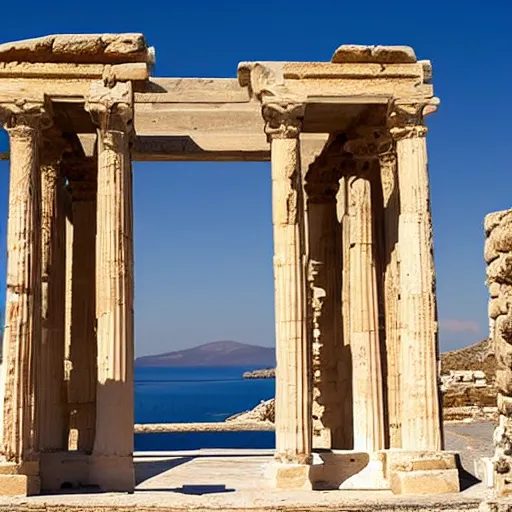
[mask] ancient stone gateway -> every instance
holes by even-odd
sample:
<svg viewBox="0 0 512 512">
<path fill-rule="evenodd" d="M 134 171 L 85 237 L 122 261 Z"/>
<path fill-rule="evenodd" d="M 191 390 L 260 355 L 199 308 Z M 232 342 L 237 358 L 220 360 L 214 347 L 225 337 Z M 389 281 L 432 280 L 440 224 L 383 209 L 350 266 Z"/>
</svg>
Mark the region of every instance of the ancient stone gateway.
<svg viewBox="0 0 512 512">
<path fill-rule="evenodd" d="M 10 137 L 10 183 L 6 320 L 4 343 L 4 407 L 0 493 L 29 494 L 58 489 L 65 482 L 96 485 L 107 491 L 131 491 L 134 487 L 133 452 L 133 305 L 132 160 L 271 161 L 277 358 L 276 401 L 276 455 L 265 476 L 277 487 L 391 488 L 395 493 L 435 493 L 459 491 L 455 454 L 444 452 L 439 391 L 435 280 L 424 117 L 436 108 L 429 61 L 418 61 L 411 47 L 340 46 L 330 62 L 251 62 L 238 65 L 238 79 L 150 78 L 154 55 L 141 34 L 54 36 L 0 45 L 0 118 Z M 70 431 L 78 437 L 70 444 Z"/>
</svg>

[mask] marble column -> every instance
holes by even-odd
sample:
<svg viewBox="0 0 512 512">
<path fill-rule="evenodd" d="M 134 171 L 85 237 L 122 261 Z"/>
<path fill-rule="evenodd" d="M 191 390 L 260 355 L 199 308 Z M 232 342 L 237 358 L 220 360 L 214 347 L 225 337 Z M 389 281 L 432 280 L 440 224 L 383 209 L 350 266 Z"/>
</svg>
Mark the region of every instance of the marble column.
<svg viewBox="0 0 512 512">
<path fill-rule="evenodd" d="M 354 408 L 352 390 L 353 369 L 350 342 L 350 263 L 350 208 L 348 192 L 348 178 L 343 175 L 343 170 L 340 166 L 340 176 L 339 187 L 336 198 L 337 219 L 340 224 L 339 255 L 338 267 L 341 267 L 341 289 L 340 294 L 341 306 L 339 311 L 342 343 L 340 344 L 337 361 L 338 392 L 340 396 L 340 408 L 339 413 L 343 430 L 340 434 L 340 438 L 332 448 L 345 449 L 352 449 L 354 444 L 353 423 Z"/>
<path fill-rule="evenodd" d="M 6 461 L 17 465 L 16 475 L 5 475 L 0 470 L 0 494 L 34 494 L 39 492 L 38 446 L 37 399 L 37 363 L 39 356 L 38 346 L 41 335 L 41 182 L 39 168 L 38 151 L 41 123 L 44 117 L 43 104 L 10 105 L 2 104 L 0 108 L 0 119 L 8 131 L 10 140 L 10 166 L 9 211 L 7 230 L 7 256 L 6 309 L 3 348 L 3 364 L 6 368 L 5 375 L 2 455 Z"/>
<path fill-rule="evenodd" d="M 263 116 L 266 122 L 266 131 L 271 144 L 272 208 L 274 243 L 274 275 L 275 297 L 276 347 L 277 368 L 276 375 L 276 460 L 281 463 L 306 465 L 311 463 L 312 432 L 311 385 L 311 347 L 308 342 L 304 303 L 306 294 L 305 270 L 304 209 L 303 189 L 299 153 L 299 136 L 303 110 L 302 105 L 288 104 L 263 104 Z"/>
<path fill-rule="evenodd" d="M 73 234 L 72 211 L 72 202 L 68 187 L 66 187 L 66 257 L 65 270 L 66 274 L 65 307 L 65 348 L 64 377 L 68 394 L 67 398 L 68 402 L 68 423 L 69 427 L 68 444 L 68 450 L 73 451 L 77 450 L 77 432 L 73 424 L 72 412 L 69 406 L 69 388 L 71 372 L 71 361 L 70 357 L 71 343 L 72 311 L 72 277 L 73 255 Z"/>
<path fill-rule="evenodd" d="M 52 138 L 45 138 L 42 149 L 41 160 L 42 218 L 41 224 L 42 252 L 41 262 L 42 268 L 42 327 L 40 353 L 38 361 L 39 369 L 38 397 L 39 405 L 39 446 L 41 452 L 67 451 L 68 425 L 66 387 L 64 378 L 65 340 L 65 268 L 66 228 L 64 179 L 61 170 L 61 162 L 66 143 L 55 133 L 51 133 Z"/>
<path fill-rule="evenodd" d="M 399 189 L 397 175 L 395 148 L 390 148 L 390 150 L 379 155 L 380 169 L 383 196 L 384 218 L 384 256 L 383 260 L 384 276 L 385 329 L 387 369 L 387 397 L 389 421 L 389 434 L 390 448 L 401 448 L 401 404 L 402 398 L 400 388 L 401 367 L 399 309 L 399 299 L 400 295 L 399 284 L 398 241 Z"/>
<path fill-rule="evenodd" d="M 339 347 L 342 341 L 340 311 L 341 307 L 340 278 L 341 267 L 339 263 L 340 254 L 339 247 L 340 225 L 337 218 L 336 205 L 336 196 L 339 186 L 338 161 L 323 153 L 310 167 L 306 177 L 308 239 L 308 251 L 313 321 L 312 373 L 313 383 L 313 429 L 315 448 L 340 448 L 344 419 L 340 413 L 340 397 L 338 391 L 338 365 Z"/>
<path fill-rule="evenodd" d="M 374 242 L 375 238 L 372 214 L 371 172 L 373 160 L 354 158 L 353 171 L 347 176 L 350 219 L 350 242 L 349 265 L 350 287 L 349 293 L 350 321 L 350 343 L 353 365 L 354 442 L 354 449 L 360 451 L 375 452 L 384 448 L 384 421 L 381 355 L 379 331 L 379 305 Z M 347 145 L 351 153 L 354 149 L 352 145 Z"/>
<path fill-rule="evenodd" d="M 423 105 L 395 105 L 390 117 L 390 132 L 396 142 L 397 168 L 400 208 L 398 227 L 400 274 L 400 295 L 399 310 L 401 329 L 400 352 L 402 382 L 408 383 L 402 387 L 402 448 L 410 450 L 439 450 L 443 448 L 442 421 L 438 375 L 438 336 L 433 249 L 433 235 L 429 191 L 429 181 L 427 161 L 426 138 L 427 129 L 423 123 Z"/>
<path fill-rule="evenodd" d="M 97 359 L 95 291 L 96 206 L 97 163 L 95 158 L 69 159 L 64 162 L 70 190 L 73 239 L 71 249 L 71 281 L 70 344 L 69 351 L 70 371 L 68 389 L 68 398 L 71 415 L 71 428 L 76 431 L 76 449 L 88 453 L 92 453 L 95 435 L 96 411 Z"/>
<path fill-rule="evenodd" d="M 134 399 L 133 378 L 134 346 L 133 319 L 133 230 L 132 207 L 132 175 L 130 149 L 132 106 L 133 102 L 131 84 L 119 83 L 110 89 L 99 82 L 92 85 L 87 107 L 98 127 L 97 225 L 96 250 L 96 302 L 98 361 L 98 375 L 96 421 L 96 432 L 93 451 L 96 483 L 106 490 L 131 491 L 134 487 L 133 452 Z"/>
</svg>

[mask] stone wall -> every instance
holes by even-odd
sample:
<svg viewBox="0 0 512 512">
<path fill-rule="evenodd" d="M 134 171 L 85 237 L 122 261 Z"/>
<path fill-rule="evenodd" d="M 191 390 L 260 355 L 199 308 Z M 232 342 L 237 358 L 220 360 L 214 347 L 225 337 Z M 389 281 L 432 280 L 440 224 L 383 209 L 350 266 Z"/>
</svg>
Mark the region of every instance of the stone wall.
<svg viewBox="0 0 512 512">
<path fill-rule="evenodd" d="M 494 438 L 495 448 L 494 467 L 496 475 L 496 486 L 500 494 L 512 494 L 512 209 L 488 214 L 485 219 L 485 231 L 486 237 L 484 253 L 487 264 L 487 283 L 490 295 L 489 305 L 490 335 L 495 353 L 498 367 L 496 374 L 496 385 L 498 389 L 498 396 L 499 424 L 495 431 Z"/>
</svg>

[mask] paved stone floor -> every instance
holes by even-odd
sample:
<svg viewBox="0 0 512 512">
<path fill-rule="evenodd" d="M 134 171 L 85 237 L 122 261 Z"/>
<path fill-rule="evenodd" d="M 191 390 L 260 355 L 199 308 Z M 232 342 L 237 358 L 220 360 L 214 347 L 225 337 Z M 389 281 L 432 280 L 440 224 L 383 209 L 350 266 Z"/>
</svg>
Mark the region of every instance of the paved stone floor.
<svg viewBox="0 0 512 512">
<path fill-rule="evenodd" d="M 463 467 L 470 473 L 474 475 L 474 460 L 479 458 L 492 456 L 494 451 L 492 439 L 495 425 L 488 421 L 481 421 L 470 423 L 445 423 L 445 441 L 446 449 L 456 451 L 460 453 Z"/>
<path fill-rule="evenodd" d="M 481 500 L 492 498 L 493 493 L 472 477 L 474 457 L 492 455 L 492 424 L 484 422 L 470 424 L 447 424 L 445 428 L 447 449 L 460 451 L 462 463 L 468 473 L 463 480 L 464 490 L 461 494 L 432 496 L 395 496 L 389 491 L 283 491 L 267 488 L 262 476 L 264 466 L 271 458 L 272 452 L 268 450 L 204 450 L 184 452 L 167 452 L 137 453 L 136 458 L 137 489 L 134 494 L 82 493 L 76 492 L 64 495 L 42 496 L 27 498 L 0 498 L 0 511 L 97 511 L 135 511 L 222 510 L 234 512 L 244 510 L 261 511 L 265 510 L 316 511 L 326 510 L 349 511 L 386 510 L 458 511 L 467 510 L 476 511 Z"/>
</svg>

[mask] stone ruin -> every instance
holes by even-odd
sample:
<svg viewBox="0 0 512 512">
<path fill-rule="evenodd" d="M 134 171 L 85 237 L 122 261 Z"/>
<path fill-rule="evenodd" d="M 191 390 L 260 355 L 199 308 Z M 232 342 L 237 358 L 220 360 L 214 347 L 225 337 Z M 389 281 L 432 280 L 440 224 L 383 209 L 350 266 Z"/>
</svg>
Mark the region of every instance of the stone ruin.
<svg viewBox="0 0 512 512">
<path fill-rule="evenodd" d="M 473 370 L 452 370 L 446 375 L 441 375 L 441 391 L 445 391 L 455 385 L 460 384 L 471 385 L 475 387 L 485 387 L 488 385 L 486 375 L 483 371 L 479 370 L 471 371 Z"/>
<path fill-rule="evenodd" d="M 494 441 L 496 449 L 494 459 L 495 485 L 500 495 L 512 495 L 512 209 L 488 214 L 485 219 L 485 231 L 486 237 L 484 254 L 487 265 L 487 283 L 490 295 L 489 304 L 489 328 L 498 366 L 496 374 L 496 385 L 498 389 L 498 395 L 497 402 L 499 414 L 499 424 L 494 433 Z"/>
<path fill-rule="evenodd" d="M 6 315 L 2 385 L 3 417 L 1 437 L 0 494 L 34 494 L 82 484 L 108 491 L 133 491 L 135 485 L 133 455 L 133 271 L 132 161 L 271 161 L 276 341 L 275 459 L 266 475 L 274 487 L 309 489 L 329 485 L 333 488 L 389 489 L 398 494 L 459 492 L 459 476 L 455 454 L 444 451 L 438 368 L 438 333 L 425 117 L 437 109 L 430 61 L 418 59 L 410 47 L 342 45 L 327 62 L 241 62 L 235 79 L 152 78 L 155 55 L 142 34 L 108 34 L 100 35 L 58 35 L 0 45 L 0 120 L 10 137 L 10 175 Z M 341 485 L 339 474 L 354 473 Z"/>
</svg>

